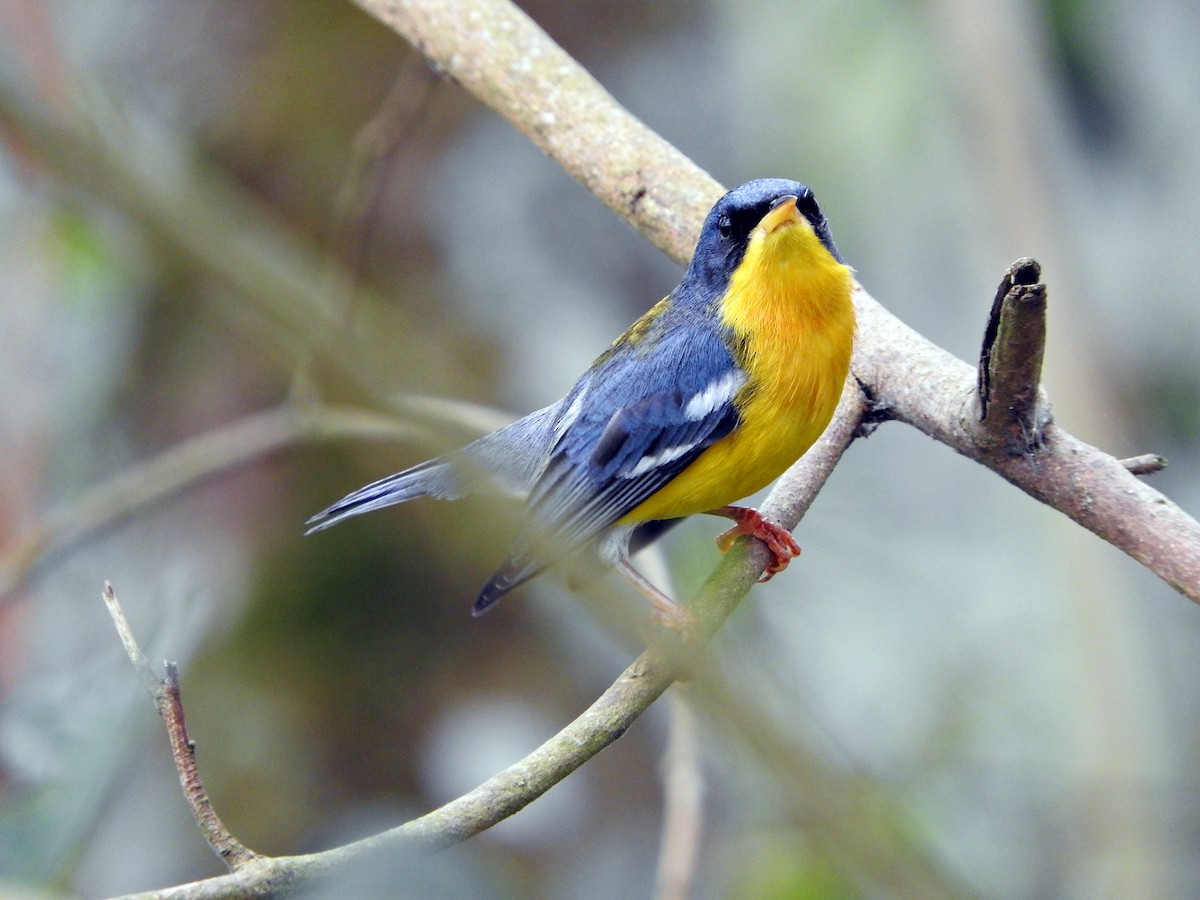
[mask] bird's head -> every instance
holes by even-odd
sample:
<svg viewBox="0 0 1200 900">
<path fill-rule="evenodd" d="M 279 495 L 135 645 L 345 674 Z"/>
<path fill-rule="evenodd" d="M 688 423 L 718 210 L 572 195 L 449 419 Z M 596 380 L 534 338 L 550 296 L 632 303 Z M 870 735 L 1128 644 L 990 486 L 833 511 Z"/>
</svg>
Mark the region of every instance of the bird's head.
<svg viewBox="0 0 1200 900">
<path fill-rule="evenodd" d="M 684 282 L 705 289 L 701 293 L 707 296 L 719 296 L 728 285 L 731 277 L 752 247 L 760 254 L 805 250 L 828 255 L 839 263 L 843 261 L 833 241 L 827 221 L 821 212 L 811 190 L 799 182 L 783 179 L 758 179 L 746 183 L 725 194 L 714 206 L 706 218 Z"/>
</svg>

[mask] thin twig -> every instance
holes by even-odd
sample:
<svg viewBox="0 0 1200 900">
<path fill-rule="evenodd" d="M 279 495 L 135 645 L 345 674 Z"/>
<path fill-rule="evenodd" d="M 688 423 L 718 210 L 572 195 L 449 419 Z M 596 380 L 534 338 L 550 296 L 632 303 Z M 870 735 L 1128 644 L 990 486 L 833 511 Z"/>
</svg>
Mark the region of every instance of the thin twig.
<svg viewBox="0 0 1200 900">
<path fill-rule="evenodd" d="M 196 821 L 210 846 L 232 871 L 236 871 L 258 856 L 234 837 L 215 812 L 200 775 L 196 760 L 195 744 L 189 737 L 180 689 L 178 666 L 173 662 L 166 662 L 166 677 L 162 683 L 162 703 L 159 708 L 166 724 L 171 744 L 173 757 L 185 797 Z"/>
<path fill-rule="evenodd" d="M 406 55 L 379 110 L 354 138 L 349 164 L 335 200 L 329 240 L 329 265 L 340 268 L 339 277 L 330 277 L 330 299 L 346 324 L 350 320 L 357 283 L 361 280 L 363 259 L 374 226 L 386 183 L 388 170 L 416 123 L 428 108 L 437 82 L 431 75 L 423 57 L 416 53 Z"/>
<path fill-rule="evenodd" d="M 111 584 L 106 580 L 102 595 L 124 648 L 141 682 L 150 695 L 158 712 L 165 722 L 172 749 L 172 754 L 184 794 L 196 822 L 210 846 L 232 871 L 236 871 L 258 856 L 234 837 L 217 815 L 204 788 L 195 757 L 195 746 L 188 735 L 179 682 L 178 665 L 169 661 L 165 663 L 166 677 L 161 679 L 156 675 L 138 645 Z"/>
<path fill-rule="evenodd" d="M 1149 475 L 1161 471 L 1167 467 L 1168 461 L 1165 457 L 1152 453 L 1148 453 L 1122 459 L 1118 462 L 1133 475 Z"/>
<path fill-rule="evenodd" d="M 102 595 L 126 653 L 135 670 L 139 680 L 155 702 L 156 709 L 161 710 L 162 681 L 154 672 L 133 635 L 111 582 L 105 581 Z"/>
</svg>

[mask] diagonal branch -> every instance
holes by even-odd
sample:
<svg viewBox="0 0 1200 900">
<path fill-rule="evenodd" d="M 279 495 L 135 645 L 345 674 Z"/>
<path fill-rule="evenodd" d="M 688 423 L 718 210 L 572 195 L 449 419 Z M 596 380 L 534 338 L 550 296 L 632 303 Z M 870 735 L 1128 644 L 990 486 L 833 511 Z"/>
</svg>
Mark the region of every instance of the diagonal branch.
<svg viewBox="0 0 1200 900">
<path fill-rule="evenodd" d="M 507 0 L 354 0 L 360 6 L 394 30 L 428 58 L 436 68 L 499 113 L 618 215 L 627 220 L 655 245 L 682 264 L 690 257 L 703 218 L 723 188 L 707 173 L 617 103 L 595 78 L 551 39 L 533 20 Z"/>
<path fill-rule="evenodd" d="M 977 437 L 976 370 L 913 331 L 872 300 L 857 305 L 863 344 L 872 343 L 855 359 L 855 373 L 869 389 L 874 402 L 885 405 L 889 414 L 991 469 L 1038 500 L 1062 512 L 1109 543 L 1118 547 L 1193 601 L 1200 602 L 1200 524 L 1169 499 L 1137 478 L 1121 461 L 1051 424 L 1045 428 L 1042 446 L 1032 453 L 1014 456 L 982 444 Z"/>
</svg>

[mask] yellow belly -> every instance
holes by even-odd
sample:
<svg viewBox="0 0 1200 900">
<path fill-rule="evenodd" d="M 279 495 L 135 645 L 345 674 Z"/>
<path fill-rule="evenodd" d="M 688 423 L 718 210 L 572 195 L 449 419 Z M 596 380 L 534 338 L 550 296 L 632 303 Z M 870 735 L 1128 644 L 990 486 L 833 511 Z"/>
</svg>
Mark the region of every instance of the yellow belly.
<svg viewBox="0 0 1200 900">
<path fill-rule="evenodd" d="M 758 245 L 752 244 L 729 286 L 722 308 L 722 318 L 735 336 L 737 360 L 749 377 L 738 404 L 742 422 L 734 432 L 708 449 L 672 481 L 621 519 L 622 524 L 699 514 L 728 504 L 764 488 L 810 448 L 827 426 L 838 403 L 849 368 L 855 324 L 851 295 L 852 272 L 826 252 L 809 231 L 797 227 Z"/>
<path fill-rule="evenodd" d="M 761 399 L 753 400 L 743 409 L 743 423 L 734 433 L 712 446 L 666 486 L 622 518 L 625 523 L 677 517 L 701 513 L 732 503 L 765 487 L 808 450 L 828 425 L 838 402 L 847 372 L 849 357 L 847 352 L 845 364 L 838 366 L 831 364 L 809 380 L 809 390 L 801 392 L 798 401 L 786 407 L 774 404 L 772 409 Z"/>
</svg>

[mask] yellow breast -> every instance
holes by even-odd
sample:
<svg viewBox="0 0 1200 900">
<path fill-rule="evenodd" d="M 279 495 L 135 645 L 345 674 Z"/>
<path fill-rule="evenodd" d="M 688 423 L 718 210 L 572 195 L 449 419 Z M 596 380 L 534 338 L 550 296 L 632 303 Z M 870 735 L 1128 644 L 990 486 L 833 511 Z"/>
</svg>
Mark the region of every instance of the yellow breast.
<svg viewBox="0 0 1200 900">
<path fill-rule="evenodd" d="M 759 229 L 753 234 L 743 260 L 733 274 L 721 308 L 722 321 L 732 331 L 734 357 L 749 378 L 736 399 L 742 423 L 732 434 L 711 447 L 667 485 L 622 518 L 623 524 L 696 514 L 729 504 L 766 486 L 809 449 L 829 424 L 849 370 L 855 324 L 851 295 L 853 281 L 851 271 L 831 255 L 803 219 L 767 233 Z"/>
</svg>

